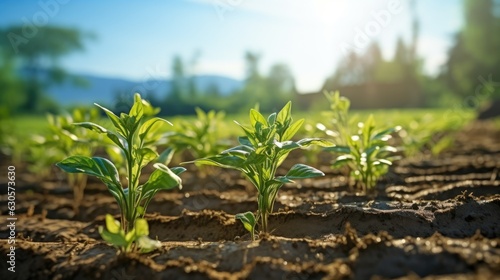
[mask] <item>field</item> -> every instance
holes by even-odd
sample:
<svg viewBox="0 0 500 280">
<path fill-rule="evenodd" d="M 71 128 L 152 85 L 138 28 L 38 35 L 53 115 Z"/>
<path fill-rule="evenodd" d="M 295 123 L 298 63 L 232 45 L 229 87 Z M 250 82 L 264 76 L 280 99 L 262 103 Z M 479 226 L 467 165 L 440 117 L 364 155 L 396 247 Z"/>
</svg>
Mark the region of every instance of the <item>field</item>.
<svg viewBox="0 0 500 280">
<path fill-rule="evenodd" d="M 119 254 L 117 250 L 103 241 L 98 232 L 98 227 L 103 225 L 106 212 L 119 217 L 119 208 L 105 186 L 97 180 L 90 177 L 78 215 L 73 210 L 73 192 L 60 171 L 50 170 L 54 175 L 42 180 L 27 168 L 27 161 L 16 162 L 15 229 L 15 272 L 8 271 L 9 262 L 1 261 L 0 274 L 2 279 L 366 279 L 374 277 L 384 278 L 473 279 L 493 279 L 500 276 L 500 125 L 493 121 L 474 122 L 472 112 L 460 112 L 460 118 L 444 118 L 445 111 L 415 111 L 403 112 L 374 112 L 379 125 L 401 125 L 406 129 L 395 140 L 395 144 L 408 150 L 408 155 L 397 161 L 377 183 L 375 190 L 366 194 L 352 188 L 351 180 L 343 170 L 329 167 L 333 156 L 325 152 L 309 154 L 300 150 L 293 151 L 278 172 L 282 173 L 296 163 L 307 163 L 323 171 L 324 177 L 300 180 L 297 184 L 286 184 L 279 192 L 269 222 L 270 233 L 260 235 L 255 241 L 235 217 L 237 213 L 257 210 L 257 193 L 254 187 L 237 172 L 225 169 L 211 168 L 203 175 L 194 164 L 186 165 L 187 171 L 181 175 L 184 188 L 159 192 L 150 205 L 146 217 L 150 227 L 150 237 L 161 241 L 161 248 L 148 254 Z M 43 132 L 42 122 L 29 121 L 29 117 L 8 123 L 27 138 L 27 131 Z M 0 254 L 4 257 L 12 251 L 8 241 L 12 230 L 3 225 L 0 231 Z M 2 219 L 8 218 L 7 178 L 2 175 L 0 203 Z M 229 120 L 241 118 L 231 115 L 222 126 L 224 138 L 239 135 L 238 127 Z M 14 158 L 2 156 L 0 167 L 6 174 Z M 310 127 L 323 119 L 320 115 L 310 116 L 304 114 Z M 357 120 L 364 120 L 367 112 L 357 112 Z M 182 161 L 182 153 L 173 160 Z M 174 126 L 181 119 L 173 119 Z"/>
</svg>

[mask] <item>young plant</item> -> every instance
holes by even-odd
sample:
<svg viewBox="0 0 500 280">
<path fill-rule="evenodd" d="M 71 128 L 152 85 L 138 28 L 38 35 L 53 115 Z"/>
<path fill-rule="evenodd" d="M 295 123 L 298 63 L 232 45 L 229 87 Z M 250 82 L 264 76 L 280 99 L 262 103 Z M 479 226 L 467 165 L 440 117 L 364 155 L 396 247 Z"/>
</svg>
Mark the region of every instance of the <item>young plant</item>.
<svg viewBox="0 0 500 280">
<path fill-rule="evenodd" d="M 206 112 L 199 108 L 195 108 L 197 117 L 194 121 L 181 121 L 176 127 L 175 131 L 166 134 L 167 144 L 177 152 L 182 151 L 189 151 L 192 158 L 201 158 L 220 153 L 222 151 L 231 146 L 225 141 L 223 141 L 224 136 L 221 135 L 224 129 L 221 129 L 223 119 L 224 119 L 224 112 L 217 112 L 213 110 Z M 208 166 L 204 166 L 205 168 L 198 166 L 202 177 L 210 173 Z"/>
<path fill-rule="evenodd" d="M 115 165 L 106 158 L 81 156 L 81 155 L 71 156 L 56 164 L 63 170 L 69 173 L 82 173 L 99 178 L 106 186 L 118 203 L 121 213 L 121 221 L 120 225 L 125 235 L 130 234 L 136 224 L 136 219 L 144 217 L 148 204 L 158 191 L 181 187 L 181 179 L 177 176 L 186 169 L 179 167 L 170 169 L 163 163 L 154 163 L 155 169 L 145 183 L 141 184 L 140 179 L 143 167 L 158 158 L 155 144 L 160 138 L 159 129 L 165 124 L 170 124 L 165 120 L 157 117 L 148 118 L 151 107 L 149 103 L 136 94 L 134 98 L 134 103 L 128 114 L 122 113 L 119 117 L 109 110 L 97 104 L 107 115 L 116 131 L 109 130 L 97 124 L 90 122 L 75 123 L 74 125 L 92 130 L 105 135 L 120 149 L 125 157 L 127 176 L 126 181 L 128 186 L 122 187 L 119 174 Z"/>
<path fill-rule="evenodd" d="M 303 119 L 293 122 L 291 114 L 291 102 L 288 102 L 278 114 L 274 113 L 266 118 L 256 110 L 250 109 L 250 126 L 245 126 L 235 122 L 244 130 L 245 136 L 238 138 L 240 145 L 229 149 L 217 155 L 194 160 L 194 163 L 210 165 L 239 170 L 256 187 L 258 194 L 258 208 L 256 216 L 250 212 L 236 215 L 236 218 L 242 221 L 246 229 L 250 231 L 253 239 L 256 224 L 260 222 L 260 230 L 268 233 L 268 217 L 272 210 L 278 191 L 284 183 L 292 183 L 294 179 L 310 178 L 325 175 L 321 171 L 303 164 L 296 164 L 283 176 L 277 176 L 276 171 L 292 150 L 313 145 L 329 146 L 330 142 L 316 138 L 304 139 L 296 141 L 291 140 L 303 123 Z"/>
<path fill-rule="evenodd" d="M 331 111 L 325 113 L 331 121 L 333 128 L 332 130 L 328 130 L 324 124 L 318 124 L 317 127 L 323 131 L 329 136 L 333 138 L 334 142 L 338 145 L 347 145 L 350 137 L 350 131 L 349 116 L 350 100 L 347 98 L 339 95 L 341 94 L 338 91 L 331 93 L 325 91 L 324 93 L 326 97 L 330 104 Z"/>
<path fill-rule="evenodd" d="M 71 115 L 48 115 L 49 128 L 50 132 L 47 136 L 43 137 L 43 145 L 40 145 L 46 154 L 48 149 L 54 149 L 59 150 L 62 155 L 56 160 L 58 161 L 70 155 L 75 154 L 90 156 L 94 154 L 97 144 L 101 140 L 101 136 L 96 133 L 77 126 L 71 125 L 76 122 L 95 121 L 99 119 L 99 111 L 95 109 L 88 110 L 78 109 L 74 109 Z M 85 188 L 87 184 L 87 175 L 80 173 L 75 174 L 68 174 L 67 178 L 69 186 L 73 189 L 73 210 L 75 214 L 78 214 L 80 206 L 82 202 Z"/>
<path fill-rule="evenodd" d="M 402 128 L 398 126 L 382 130 L 376 130 L 374 118 L 371 114 L 366 121 L 358 123 L 358 130 L 357 134 L 351 134 L 348 123 L 348 113 L 350 102 L 344 97 L 340 97 L 338 92 L 332 94 L 325 94 L 330 101 L 334 116 L 334 122 L 339 133 L 335 138 L 336 145 L 331 147 L 327 147 L 326 150 L 340 154 L 333 163 L 332 167 L 349 166 L 352 175 L 365 192 L 374 187 L 378 179 L 388 171 L 388 166 L 392 165 L 392 160 L 395 159 L 394 154 L 398 150 L 388 144 L 388 140 L 391 139 L 391 134 L 400 130 Z"/>
<path fill-rule="evenodd" d="M 119 249 L 119 250 L 123 252 L 138 251 L 142 253 L 147 253 L 161 247 L 161 243 L 159 241 L 149 238 L 149 227 L 147 222 L 145 219 L 141 218 L 136 219 L 134 226 L 127 234 L 120 226 L 120 222 L 114 219 L 112 215 L 108 214 L 106 216 L 106 229 L 99 225 L 99 232 L 103 239 Z"/>
</svg>

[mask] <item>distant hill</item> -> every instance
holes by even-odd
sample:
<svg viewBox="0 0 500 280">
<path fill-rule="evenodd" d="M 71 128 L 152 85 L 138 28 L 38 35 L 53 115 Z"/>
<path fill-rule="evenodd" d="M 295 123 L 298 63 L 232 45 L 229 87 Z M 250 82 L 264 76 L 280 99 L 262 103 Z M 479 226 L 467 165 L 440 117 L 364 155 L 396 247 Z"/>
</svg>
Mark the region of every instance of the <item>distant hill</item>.
<svg viewBox="0 0 500 280">
<path fill-rule="evenodd" d="M 68 82 L 58 85 L 52 85 L 47 91 L 49 96 L 62 105 L 91 104 L 95 102 L 103 104 L 112 104 L 114 98 L 118 92 L 128 92 L 132 94 L 136 92 L 147 92 L 152 94 L 157 97 L 165 97 L 168 93 L 171 87 L 171 81 L 166 79 L 164 80 L 153 80 L 138 82 L 119 78 L 88 75 L 76 75 L 85 80 L 88 86 L 82 88 Z M 197 87 L 200 91 L 204 91 L 214 86 L 217 87 L 221 95 L 227 95 L 242 87 L 242 82 L 238 80 L 227 77 L 215 75 L 200 75 L 195 77 L 195 82 Z"/>
</svg>

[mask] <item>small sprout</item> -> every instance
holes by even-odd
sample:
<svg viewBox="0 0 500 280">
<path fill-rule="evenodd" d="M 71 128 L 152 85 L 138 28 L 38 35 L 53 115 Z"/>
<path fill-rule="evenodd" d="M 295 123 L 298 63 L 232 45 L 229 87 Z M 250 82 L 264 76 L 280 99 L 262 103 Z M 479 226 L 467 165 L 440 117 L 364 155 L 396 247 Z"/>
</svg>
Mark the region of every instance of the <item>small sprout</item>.
<svg viewBox="0 0 500 280">
<path fill-rule="evenodd" d="M 147 221 L 144 219 L 140 218 L 135 221 L 135 227 L 126 233 L 120 226 L 120 222 L 114 219 L 112 215 L 108 214 L 106 216 L 106 230 L 100 225 L 98 229 L 100 234 L 104 240 L 118 248 L 123 252 L 128 252 L 137 250 L 142 253 L 150 252 L 161 247 L 161 242 L 152 239 L 148 237 L 149 233 L 149 227 Z"/>
<path fill-rule="evenodd" d="M 235 218 L 239 220 L 243 223 L 245 229 L 250 232 L 252 240 L 254 240 L 255 233 L 256 219 L 253 213 L 249 211 L 248 212 L 236 214 Z"/>
<path fill-rule="evenodd" d="M 195 108 L 197 117 L 194 121 L 180 121 L 174 131 L 165 134 L 169 146 L 177 152 L 188 150 L 193 158 L 201 158 L 220 153 L 222 151 L 229 147 L 228 141 L 222 141 L 223 138 L 221 134 L 224 131 L 222 122 L 225 116 L 224 111 L 217 112 L 213 110 L 206 112 L 199 108 Z M 205 176 L 208 170 L 200 169 L 201 173 L 200 176 Z"/>
</svg>

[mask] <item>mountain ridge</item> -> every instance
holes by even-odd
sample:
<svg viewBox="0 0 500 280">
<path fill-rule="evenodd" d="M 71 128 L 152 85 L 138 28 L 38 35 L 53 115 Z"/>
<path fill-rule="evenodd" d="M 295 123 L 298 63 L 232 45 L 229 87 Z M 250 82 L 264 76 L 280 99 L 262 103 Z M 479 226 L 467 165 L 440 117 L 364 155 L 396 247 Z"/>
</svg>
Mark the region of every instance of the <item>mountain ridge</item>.
<svg viewBox="0 0 500 280">
<path fill-rule="evenodd" d="M 69 81 L 64 82 L 60 84 L 52 84 L 46 91 L 48 96 L 64 106 L 73 105 L 87 105 L 95 102 L 103 104 L 112 104 L 117 94 L 129 92 L 131 95 L 137 91 L 146 96 L 151 95 L 157 98 L 166 98 L 170 91 L 172 84 L 171 79 L 152 79 L 144 81 L 133 81 L 125 78 L 115 77 L 108 77 L 89 74 L 71 74 L 73 76 L 84 80 L 87 86 L 83 87 L 76 85 Z M 211 88 L 216 88 L 222 96 L 226 96 L 241 88 L 243 83 L 242 81 L 221 75 L 208 75 L 198 75 L 194 77 L 195 84 L 199 92 L 205 92 Z"/>
</svg>

